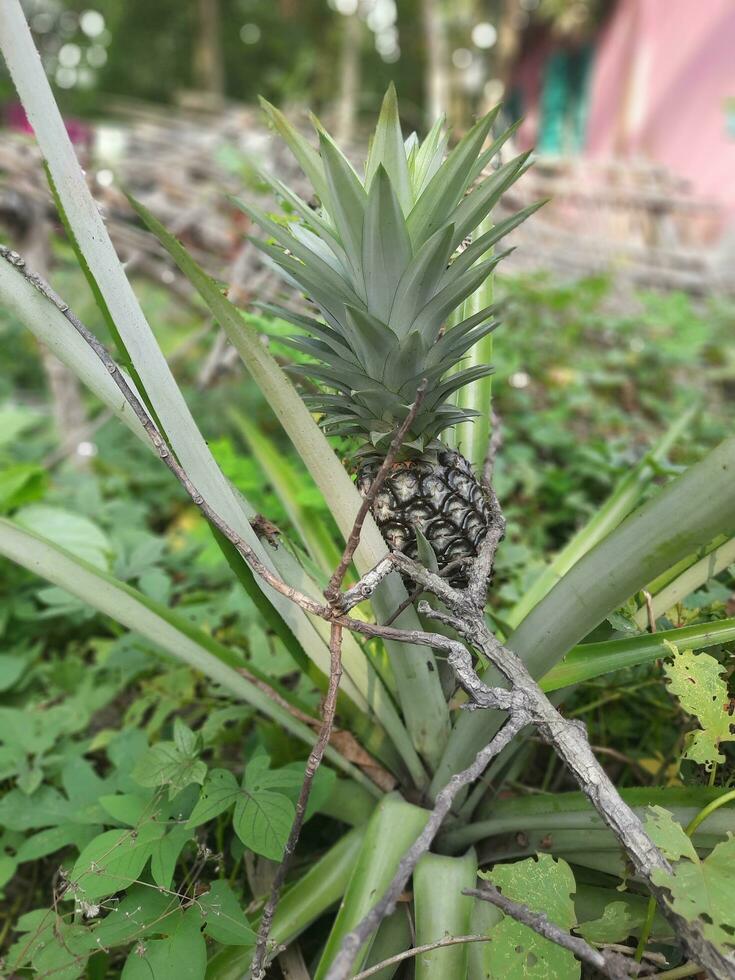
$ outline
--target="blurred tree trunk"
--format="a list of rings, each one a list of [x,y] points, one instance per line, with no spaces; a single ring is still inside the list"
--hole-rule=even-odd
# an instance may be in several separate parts
[[[498,25],[498,36],[495,51],[495,77],[502,82],[506,93],[512,70],[521,47],[521,19],[522,11],[518,0],[503,0]]]
[[[41,360],[47,382],[54,422],[59,441],[59,457],[68,459],[80,469],[87,465],[87,458],[78,454],[77,447],[87,438],[88,422],[77,377],[43,344],[39,344]],[[17,247],[26,260],[29,268],[43,278],[48,279],[50,256],[51,226],[45,215],[43,206],[33,202],[28,213],[28,220]]]
[[[196,83],[200,91],[212,97],[213,101],[219,101],[223,97],[225,87],[222,48],[221,44],[219,0],[196,0],[197,6],[198,34],[194,54],[194,71]]]
[[[353,142],[361,80],[361,54],[363,26],[358,13],[343,16],[339,74],[340,93],[336,111],[335,134],[338,142],[343,143]]]
[[[432,123],[443,114],[447,114],[449,109],[450,79],[448,44],[441,0],[421,0],[421,6],[426,50],[425,71],[425,87],[426,109],[429,123]]]

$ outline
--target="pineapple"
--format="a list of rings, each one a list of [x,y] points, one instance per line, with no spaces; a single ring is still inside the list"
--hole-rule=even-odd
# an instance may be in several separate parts
[[[499,110],[490,111],[447,155],[447,135],[441,119],[420,144],[415,134],[403,141],[394,88],[386,94],[361,178],[318,122],[319,152],[298,133],[275,107],[262,103],[273,125],[285,139],[313,187],[317,205],[309,205],[275,177],[262,175],[288,207],[289,215],[275,220],[249,205],[240,205],[269,237],[256,243],[291,284],[303,291],[318,312],[318,317],[304,316],[274,305],[267,308],[301,330],[287,342],[314,360],[297,369],[320,385],[320,393],[307,399],[327,433],[358,437],[357,486],[365,496],[400,424],[410,410],[422,379],[428,379],[428,388],[400,454],[373,505],[373,515],[389,547],[416,557],[428,542],[440,570],[446,569],[454,585],[466,584],[466,568],[486,534],[491,518],[486,495],[463,455],[440,441],[441,433],[478,413],[457,407],[452,397],[464,386],[493,371],[490,364],[461,369],[464,353],[497,326],[496,307],[488,307],[456,323],[449,319],[503,258],[487,252],[536,207],[518,213],[474,240],[467,241],[504,192],[526,170],[528,154],[522,154],[484,177],[483,172],[511,134],[512,128],[483,149]]]

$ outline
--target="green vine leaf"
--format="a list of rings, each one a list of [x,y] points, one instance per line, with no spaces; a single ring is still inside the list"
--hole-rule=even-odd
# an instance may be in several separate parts
[[[248,791],[246,787],[239,797],[235,807],[233,819],[233,827],[238,837],[246,847],[272,860],[281,861],[284,847],[295,815],[295,807],[285,795],[266,790]]]
[[[724,669],[716,659],[705,653],[694,654],[690,649],[680,653],[674,644],[666,642],[674,658],[664,665],[670,692],[676,696],[685,712],[696,717],[702,729],[689,734],[687,747],[683,757],[702,765],[709,770],[715,765],[725,762],[725,756],[719,751],[722,742],[735,740],[732,721],[727,709],[729,698],[727,685],[722,676]]]
[[[490,872],[480,873],[480,877],[491,881],[506,897],[524,904],[534,911],[545,913],[551,921],[568,932],[576,923],[573,895],[576,889],[573,873],[567,863],[548,854],[539,854],[537,859],[532,858],[505,865],[496,865]],[[579,980],[580,966],[573,954],[509,917],[504,917],[489,933],[493,940],[489,943],[486,956],[490,976],[502,977],[506,980]]]
[[[176,718],[174,724],[174,740],[159,742],[147,751],[139,761],[133,770],[133,777],[141,787],[157,787],[168,786],[170,800],[176,795],[189,785],[193,783],[203,784],[207,771],[207,765],[198,758],[201,748],[201,738],[185,725],[180,719]]]
[[[162,931],[171,932],[164,939],[144,940],[136,944],[129,954],[122,972],[121,980],[170,980],[174,977],[178,980],[204,980],[207,960],[206,942],[201,932],[201,916],[197,907],[166,921]]]
[[[634,915],[627,903],[622,901],[616,901],[606,906],[601,917],[581,924],[574,930],[590,943],[621,943],[631,935],[632,930],[641,924],[641,917]]]
[[[223,880],[217,880],[212,883],[210,891],[199,899],[199,906],[205,921],[204,932],[218,942],[227,945],[249,946],[255,944],[256,938],[247,918],[229,884]]]
[[[652,881],[670,890],[672,909],[690,921],[698,920],[705,938],[729,951],[735,948],[735,905],[732,900],[735,893],[735,837],[731,835],[724,841],[720,842],[704,860],[700,859],[692,843],[668,812],[657,806],[647,820],[646,828],[653,840],[674,863],[672,875],[659,869],[654,872]]]

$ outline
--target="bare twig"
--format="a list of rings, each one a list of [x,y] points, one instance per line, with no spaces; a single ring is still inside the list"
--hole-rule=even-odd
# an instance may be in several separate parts
[[[546,914],[533,911],[527,906],[509,899],[490,883],[486,881],[481,888],[463,890],[462,894],[491,903],[507,915],[549,940],[570,951],[579,959],[613,980],[629,980],[631,974],[637,975],[641,970],[640,965],[616,952],[596,950],[583,939],[572,935],[550,921]]]
[[[389,474],[404,441],[415,419],[425,395],[428,383],[425,378],[419,386],[414,402],[395,434],[388,451],[377,472],[358,510],[352,530],[347,540],[342,558],[324,591],[324,596],[333,603],[339,596],[339,591],[360,540],[363,525],[377,495]]]
[[[644,597],[647,613],[648,624],[650,633],[656,633],[656,619],[654,611],[652,594],[649,591],[644,589],[642,593]]]
[[[447,936],[437,941],[405,950],[355,975],[351,980],[365,980],[384,969],[409,959],[437,949],[441,949],[456,945],[492,941],[492,937],[480,935],[465,935],[463,936]]]
[[[330,738],[335,714],[338,690],[342,672],[341,659],[342,627],[336,623],[332,623],[330,638],[330,668],[329,687],[324,703],[322,723],[318,739],[308,758],[303,781],[296,806],[296,813],[280,864],[276,873],[268,900],[264,908],[259,927],[251,971],[252,980],[264,980],[268,937],[276,907],[298,842],[314,777],[322,759]]]

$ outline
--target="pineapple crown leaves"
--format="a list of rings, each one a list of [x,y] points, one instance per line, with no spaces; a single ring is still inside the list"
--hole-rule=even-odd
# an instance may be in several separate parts
[[[292,367],[336,392],[311,399],[312,409],[323,413],[322,423],[333,434],[360,435],[373,447],[388,441],[409,410],[422,377],[431,383],[405,446],[422,452],[445,429],[476,414],[451,403],[455,391],[493,370],[488,364],[456,371],[466,352],[497,325],[497,307],[488,307],[448,328],[447,322],[509,252],[487,256],[500,239],[531,215],[544,201],[521,210],[458,250],[528,166],[529,153],[521,154],[483,177],[483,170],[517,128],[512,126],[484,148],[499,113],[499,106],[478,121],[448,153],[448,132],[440,119],[422,142],[414,134],[403,140],[395,90],[392,84],[386,93],[361,176],[314,116],[319,149],[305,139],[276,107],[260,100],[270,123],[287,144],[314,190],[320,206],[315,210],[279,180],[263,172],[262,177],[291,210],[293,220],[283,224],[248,203],[235,202],[267,236],[267,240],[253,240],[287,281],[302,291],[318,309],[320,320],[277,307],[266,308],[295,326],[299,332],[285,342],[315,361]]]

